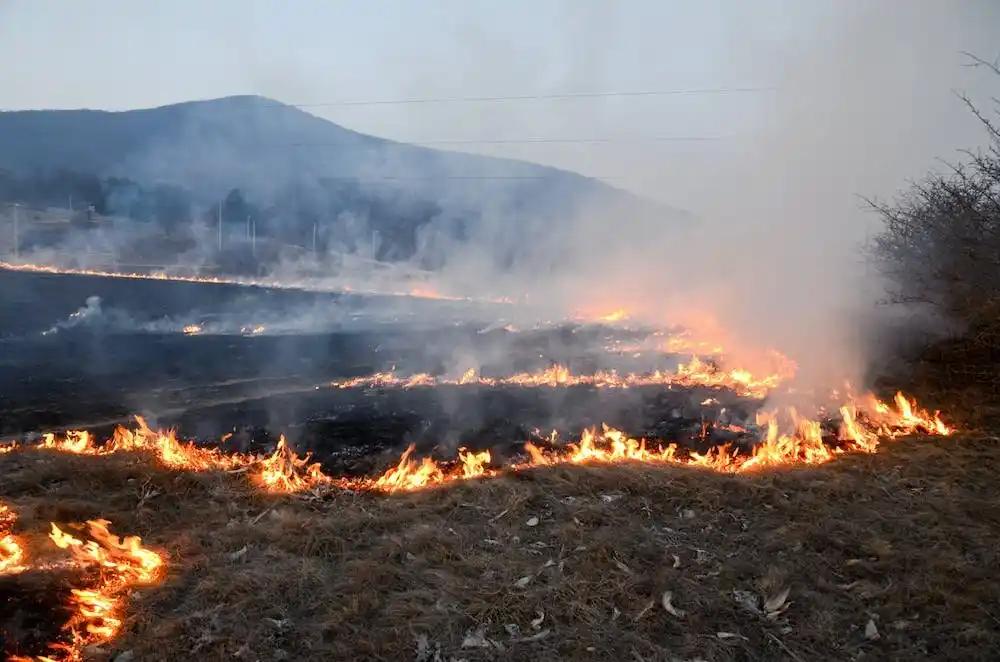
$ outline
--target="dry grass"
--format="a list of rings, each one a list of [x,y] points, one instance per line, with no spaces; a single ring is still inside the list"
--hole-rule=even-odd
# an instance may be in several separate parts
[[[169,472],[138,456],[86,457],[31,451],[0,456],[0,497],[20,513],[19,532],[42,548],[49,523],[108,518],[117,532],[135,534],[168,557],[169,571],[163,585],[134,593],[124,634],[95,657],[147,660],[715,660],[996,659],[1000,653],[1000,586],[996,484],[1000,469],[1000,442],[994,437],[902,439],[875,456],[851,456],[826,466],[735,477],[676,467],[554,467],[419,493],[387,496],[341,494],[319,501],[261,494],[240,476]],[[782,613],[768,619],[762,603],[787,591]],[[668,590],[677,613],[662,606]]]

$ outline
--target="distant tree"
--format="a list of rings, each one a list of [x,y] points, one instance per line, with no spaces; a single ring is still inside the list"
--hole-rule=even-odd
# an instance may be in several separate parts
[[[191,219],[192,200],[190,194],[180,187],[160,184],[156,186],[151,193],[153,214],[157,222],[168,230],[172,230],[185,223]]]

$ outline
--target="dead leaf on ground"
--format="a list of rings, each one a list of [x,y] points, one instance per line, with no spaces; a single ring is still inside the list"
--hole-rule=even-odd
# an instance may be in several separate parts
[[[530,575],[522,577],[515,582],[514,586],[518,588],[526,588],[531,582],[533,578]]]
[[[675,607],[672,603],[672,599],[673,595],[671,591],[667,591],[662,594],[661,603],[665,610],[672,615],[678,618],[683,618],[687,615],[687,611]]]
[[[724,631],[716,632],[716,636],[721,640],[744,639],[747,638],[737,633]]]
[[[489,648],[492,646],[485,636],[485,628],[480,628],[474,631],[467,631],[461,644],[461,648]]]
[[[538,609],[537,613],[537,617],[530,622],[533,629],[538,629],[544,621],[545,617],[544,611]]]
[[[790,588],[785,588],[767,600],[764,604],[764,610],[768,618],[773,618],[781,614],[788,606],[786,602],[790,592]]]

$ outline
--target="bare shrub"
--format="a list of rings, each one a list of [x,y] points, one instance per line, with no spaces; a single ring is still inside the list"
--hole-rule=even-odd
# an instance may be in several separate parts
[[[966,97],[962,98],[990,134],[990,147],[976,152],[965,152],[966,162],[949,166],[947,173],[930,175],[891,203],[867,201],[881,217],[884,227],[869,246],[871,259],[890,283],[890,303],[929,305],[949,321],[971,326],[996,317],[1000,311],[1000,121],[1000,99],[995,99],[994,118],[981,111]],[[973,66],[985,67],[1000,77],[1000,65],[971,56]]]

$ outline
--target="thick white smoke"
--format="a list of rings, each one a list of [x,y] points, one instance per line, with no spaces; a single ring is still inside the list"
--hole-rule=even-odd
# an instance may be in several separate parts
[[[737,126],[720,127],[718,133],[737,133],[710,164],[697,158],[682,185],[665,180],[661,188],[684,190],[683,199],[701,219],[695,228],[682,233],[670,224],[645,218],[640,232],[610,211],[595,207],[580,214],[570,246],[577,263],[551,272],[543,262],[508,276],[533,290],[536,302],[546,297],[556,307],[606,313],[622,307],[636,317],[664,324],[691,324],[731,345],[738,361],[752,361],[754,348],[775,347],[797,359],[805,382],[832,387],[842,379],[857,380],[870,357],[868,339],[880,315],[874,305],[884,291],[861,252],[878,219],[864,208],[862,196],[888,196],[962,149],[980,145],[984,136],[955,93],[958,89],[974,95],[990,82],[966,67],[962,51],[978,52],[991,59],[997,46],[989,26],[1000,25],[1000,6],[986,2],[946,3],[909,1],[754,4],[753,9],[718,15],[733,37],[713,63],[722,71],[728,67],[776,89],[753,97]],[[655,179],[648,151],[636,148],[632,163],[638,178]],[[589,45],[593,52],[613,52],[619,44]],[[768,9],[781,9],[781,22],[771,26]],[[674,178],[686,164],[682,160],[665,169]],[[589,116],[582,131],[596,133]],[[466,269],[460,276],[467,285],[472,277]],[[590,57],[579,62],[599,69]],[[484,282],[497,277],[486,269]],[[573,114],[562,119],[572,126]]]

